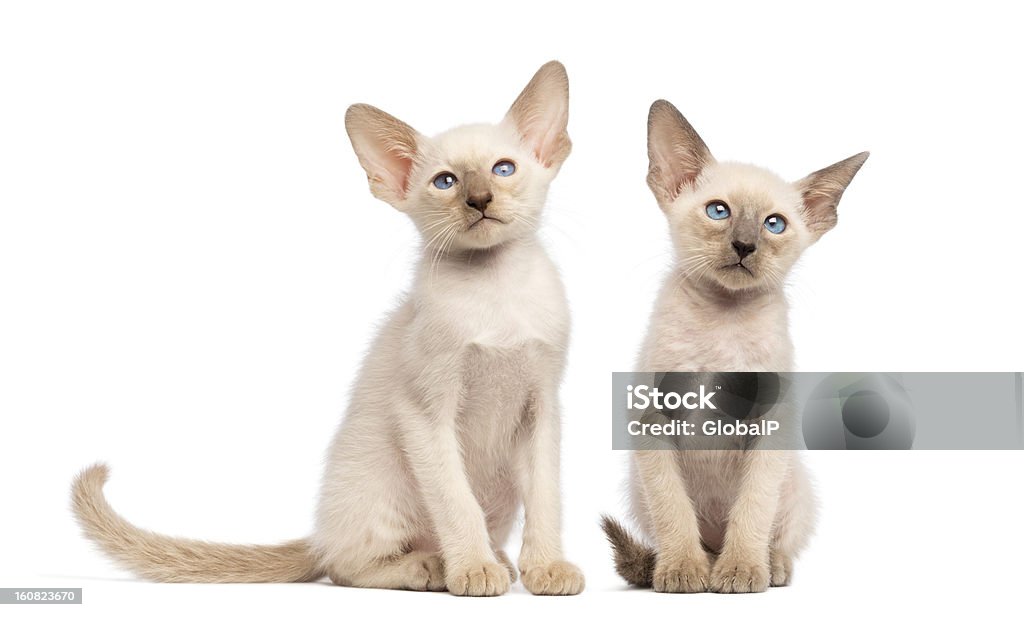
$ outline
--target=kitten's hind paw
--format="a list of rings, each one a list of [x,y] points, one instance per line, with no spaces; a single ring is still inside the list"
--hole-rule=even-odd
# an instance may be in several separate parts
[[[791,556],[772,551],[770,558],[770,584],[774,587],[786,586],[791,582],[793,570],[793,561]]]
[[[410,578],[410,589],[430,591],[446,591],[446,586],[443,562],[437,554],[426,554],[409,562]]]

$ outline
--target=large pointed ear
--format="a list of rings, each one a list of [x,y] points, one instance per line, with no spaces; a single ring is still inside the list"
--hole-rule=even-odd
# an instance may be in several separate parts
[[[805,206],[803,217],[808,227],[816,236],[820,236],[835,226],[838,220],[837,206],[845,190],[869,156],[869,152],[863,152],[812,173],[795,184],[801,194]]]
[[[543,65],[520,94],[506,114],[504,121],[512,125],[535,156],[544,166],[558,168],[571,152],[571,141],[567,132],[568,112],[568,78],[564,67],[559,61],[552,61]]]
[[[346,129],[360,163],[366,172],[372,194],[380,199],[398,207],[407,197],[409,176],[414,164],[420,136],[413,128],[394,117],[370,105],[356,104],[348,108],[345,118]]]
[[[658,100],[653,103],[650,109],[648,121],[648,144],[649,166],[647,181],[659,204],[664,208],[673,202],[684,190],[691,188],[702,171],[715,160],[703,140],[682,114],[667,100]]]

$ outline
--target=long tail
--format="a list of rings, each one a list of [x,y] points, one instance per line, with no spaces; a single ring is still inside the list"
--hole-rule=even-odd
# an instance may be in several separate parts
[[[298,540],[278,545],[231,545],[168,537],[138,528],[117,514],[105,499],[102,490],[110,472],[104,464],[96,464],[82,471],[73,481],[72,498],[74,513],[86,536],[98,544],[107,555],[141,577],[160,582],[228,583],[276,583],[313,581],[322,576],[307,540]]]
[[[630,584],[643,587],[651,587],[656,558],[656,551],[631,535],[622,525],[608,515],[602,516],[601,526],[613,548],[615,567],[618,574]]]

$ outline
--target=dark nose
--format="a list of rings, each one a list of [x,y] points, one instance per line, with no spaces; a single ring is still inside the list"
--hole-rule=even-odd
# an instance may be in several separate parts
[[[754,244],[742,242],[734,239],[732,246],[741,260],[756,251],[756,247]]]
[[[490,191],[482,193],[469,195],[466,200],[466,203],[469,207],[478,210],[482,215],[494,197]]]

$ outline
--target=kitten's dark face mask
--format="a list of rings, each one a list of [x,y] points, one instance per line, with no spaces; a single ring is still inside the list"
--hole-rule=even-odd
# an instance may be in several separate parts
[[[780,287],[786,275],[802,252],[813,240],[802,217],[803,208],[797,191],[788,183],[759,168],[728,163],[716,164],[707,168],[697,184],[690,190],[680,194],[666,211],[682,277],[692,283],[735,291],[753,289],[771,290]]]
[[[692,284],[711,286],[731,291],[780,289],[789,271],[804,249],[836,224],[838,202],[847,186],[869,155],[865,152],[813,173],[799,181],[791,183],[762,168],[738,163],[719,163],[687,120],[668,101],[657,101],[651,107],[648,126],[649,173],[647,182],[669,220],[681,279]]]
[[[705,204],[705,215],[715,223],[707,224],[707,238],[714,244],[719,264],[716,275],[726,287],[744,287],[756,283],[770,283],[783,265],[777,262],[788,257],[783,239],[771,241],[761,236],[766,232],[780,237],[787,230],[786,217],[780,213],[774,212],[761,220],[761,212],[770,208],[758,207],[756,197],[737,196],[728,202],[717,199]],[[796,231],[790,230],[790,236],[794,235]],[[766,277],[769,281],[759,281]]]

